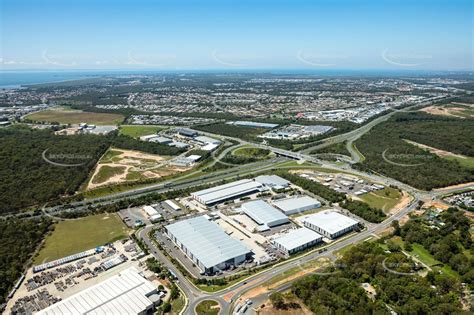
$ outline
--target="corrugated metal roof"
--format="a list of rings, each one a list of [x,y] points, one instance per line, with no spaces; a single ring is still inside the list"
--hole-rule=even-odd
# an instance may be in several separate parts
[[[310,206],[319,207],[321,204],[318,200],[308,196],[300,196],[302,197],[291,198],[275,201],[273,203],[274,205],[283,211],[287,212],[290,211],[302,208],[305,208]]]
[[[239,241],[230,237],[215,223],[206,219],[202,216],[199,216],[168,225],[166,229],[194,255],[206,268],[210,268],[231,259],[250,253],[250,250]]]
[[[275,175],[263,175],[255,177],[255,181],[256,181],[260,183],[271,187],[276,186],[278,186],[285,187],[289,185],[289,181],[279,176]]]
[[[255,191],[262,188],[262,184],[249,179],[241,180],[218,186],[196,192],[190,194],[202,202],[206,204],[213,203],[236,196]]]
[[[274,242],[279,244],[285,248],[289,251],[304,245],[313,241],[322,240],[323,237],[319,234],[307,228],[302,228],[293,230],[286,234],[274,240]]]
[[[327,210],[309,216],[304,218],[303,221],[317,226],[331,234],[333,234],[353,226],[359,222],[335,211]]]
[[[210,137],[204,136],[198,136],[193,139],[195,140],[203,143],[210,144],[220,144],[221,142],[221,141]]]
[[[242,210],[255,221],[259,224],[265,224],[272,227],[275,223],[280,224],[284,223],[289,221],[288,217],[278,210],[269,204],[262,200],[256,200],[252,201],[242,204]]]
[[[37,313],[41,315],[97,314],[136,314],[142,312],[153,305],[147,296],[157,291],[152,283],[141,276],[136,269],[132,267],[123,271],[119,274],[108,279],[98,284],[88,288]]]

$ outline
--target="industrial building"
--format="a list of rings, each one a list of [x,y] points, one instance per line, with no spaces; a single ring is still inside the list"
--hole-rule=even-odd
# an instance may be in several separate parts
[[[289,221],[288,217],[263,200],[255,200],[242,204],[241,209],[242,211],[259,225],[259,230],[262,231],[267,230],[271,227],[277,226],[283,224],[288,223]]]
[[[182,142],[178,141],[174,141],[172,142],[167,145],[172,146],[179,148],[180,149],[185,149],[189,147],[189,144]]]
[[[321,203],[318,200],[308,196],[300,196],[298,197],[290,198],[274,201],[273,204],[275,206],[287,215],[298,213],[321,207]]]
[[[290,183],[290,182],[279,176],[275,175],[263,175],[255,177],[255,181],[260,183],[270,188],[275,189],[283,189],[289,187]]]
[[[290,255],[297,252],[313,246],[321,242],[323,237],[319,234],[307,228],[300,228],[298,229],[292,230],[288,233],[280,237],[273,240],[272,242],[275,247],[286,255]]]
[[[270,129],[278,127],[278,124],[266,123],[257,122],[249,121],[230,121],[232,122],[228,122],[225,124],[240,126],[256,128],[266,128]]]
[[[199,134],[195,131],[190,129],[184,128],[179,128],[177,131],[178,134],[182,136],[189,137],[193,138],[194,137],[198,135]]]
[[[263,185],[251,179],[245,179],[241,180],[222,185],[199,191],[191,193],[192,198],[205,205],[212,205],[229,200],[234,199],[250,194],[261,191],[265,189]]]
[[[358,226],[359,222],[340,213],[333,210],[327,210],[305,217],[303,220],[304,226],[313,230],[328,238],[333,239],[355,229]]]
[[[213,151],[220,145],[216,144],[208,143],[210,144],[203,145],[201,148],[201,150],[206,151]]]
[[[58,315],[81,314],[146,314],[153,311],[156,302],[159,301],[157,293],[157,289],[155,285],[140,275],[137,269],[131,267],[108,279],[75,294],[38,312],[39,315]]]
[[[170,200],[165,200],[164,203],[170,208],[175,211],[179,211],[181,210],[180,206],[177,205],[174,201]]]
[[[146,214],[148,218],[151,222],[156,222],[162,219],[162,215],[158,213],[158,212],[154,207],[147,205],[143,207],[143,209]]]
[[[221,141],[210,137],[204,136],[198,136],[193,139],[203,144],[213,144],[218,145],[222,142]]]
[[[159,136],[155,134],[150,134],[152,135],[145,135],[138,138],[142,141],[153,141],[155,139],[159,138]]]
[[[218,271],[227,269],[232,266],[236,266],[242,263],[252,255],[251,251],[239,241],[230,237],[215,223],[202,216],[199,216],[168,225],[165,228],[170,239],[206,274],[213,274]]]
[[[157,137],[152,139],[151,138],[150,142],[154,142],[162,144],[169,144],[173,142],[173,140],[169,138],[160,136]]]

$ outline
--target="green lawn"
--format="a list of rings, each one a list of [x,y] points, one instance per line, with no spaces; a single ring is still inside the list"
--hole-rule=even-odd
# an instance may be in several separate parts
[[[181,310],[184,308],[185,304],[185,300],[182,295],[181,293],[178,298],[173,300],[171,303],[172,309],[171,313],[174,314],[180,314]]]
[[[474,157],[468,157],[464,158],[455,156],[444,156],[445,159],[453,161],[457,161],[462,167],[474,169]]]
[[[99,246],[128,236],[128,229],[116,214],[99,214],[74,220],[62,221],[57,224],[54,231],[46,237],[44,246],[34,260],[35,264],[51,261],[63,257]]]
[[[166,127],[155,125],[122,125],[120,128],[120,134],[125,135],[136,138],[143,136],[152,134],[156,134],[158,131],[166,129],[164,128]]]
[[[374,208],[380,209],[384,211],[388,211],[394,207],[400,200],[402,196],[400,192],[396,189],[389,187],[385,187],[384,189],[368,193],[359,197],[370,206]]]
[[[218,302],[211,300],[205,300],[201,302],[196,306],[196,314],[201,315],[218,315],[220,308]]]
[[[122,122],[125,118],[122,114],[104,113],[86,112],[78,110],[64,109],[57,109],[53,110],[46,110],[31,114],[24,118],[36,121],[47,122],[57,122],[61,124],[74,124],[85,123],[97,125],[116,125]]]

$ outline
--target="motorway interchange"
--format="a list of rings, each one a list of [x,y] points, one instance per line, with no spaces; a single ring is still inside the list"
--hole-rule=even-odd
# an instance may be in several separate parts
[[[359,162],[359,154],[353,150],[352,143],[375,126],[391,117],[397,111],[393,111],[385,115],[378,117],[367,124],[350,132],[325,139],[322,144],[308,148],[300,152],[293,152],[266,145],[250,143],[239,139],[221,136],[221,138],[235,141],[239,144],[231,146],[214,157],[212,164],[217,163],[230,151],[242,145],[252,145],[271,150],[278,156],[269,160],[233,167],[202,176],[189,178],[191,174],[169,181],[104,197],[86,200],[69,204],[70,208],[74,210],[82,209],[92,204],[98,205],[110,203],[122,198],[133,198],[147,194],[187,188],[204,184],[212,184],[224,180],[228,180],[280,168],[285,168],[284,163],[288,158],[313,163],[317,166],[336,171],[343,171],[357,176],[364,177],[374,182],[396,186],[410,194],[412,200],[405,207],[379,224],[371,224],[363,231],[342,239],[327,246],[324,251],[315,250],[265,269],[237,283],[218,292],[208,293],[197,288],[171,263],[165,255],[158,250],[150,238],[149,233],[154,227],[150,225],[137,232],[137,236],[143,240],[153,255],[176,275],[178,285],[186,299],[186,305],[182,312],[184,314],[193,314],[195,308],[201,301],[210,299],[219,302],[221,309],[221,314],[231,314],[237,303],[243,304],[242,298],[246,292],[258,287],[277,275],[322,257],[335,260],[334,253],[348,245],[366,240],[389,227],[394,220],[398,220],[415,209],[419,200],[435,200],[440,196],[459,189],[452,189],[432,191],[421,191],[391,178],[375,174],[369,174],[351,169],[351,164]],[[321,160],[308,154],[311,150],[347,141],[347,147],[352,157],[352,162],[339,165]],[[251,314],[256,307],[267,299],[269,292],[251,298],[255,302],[247,309],[246,314]],[[44,214],[53,215],[57,212],[65,210],[59,207],[44,207]],[[288,282],[273,290],[286,290],[292,282]],[[431,101],[413,105],[414,106],[426,105],[435,100]],[[208,134],[214,137],[218,135]]]

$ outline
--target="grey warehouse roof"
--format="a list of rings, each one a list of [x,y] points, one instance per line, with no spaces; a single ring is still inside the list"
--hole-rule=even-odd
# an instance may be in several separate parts
[[[166,229],[194,255],[206,268],[210,268],[236,257],[250,253],[250,250],[240,242],[232,238],[228,235],[215,223],[201,216],[177,222],[166,226]]]
[[[146,297],[157,291],[156,287],[149,281],[140,275],[136,269],[132,267],[123,271],[119,274],[75,294],[37,313],[41,315],[84,314],[137,314],[144,311],[154,303]]]
[[[279,244],[285,248],[289,251],[292,250],[316,240],[322,240],[323,237],[319,234],[307,228],[302,228],[293,230],[286,234],[274,240],[274,242]]]
[[[223,200],[262,189],[262,184],[252,180],[248,179],[241,180],[218,186],[196,192],[191,194],[193,197],[206,204],[214,203]]]
[[[276,175],[263,175],[255,177],[255,181],[256,181],[260,183],[271,187],[276,186],[286,187],[289,185],[289,181],[288,181],[281,177]]]
[[[282,199],[283,200],[274,201],[273,204],[280,209],[285,212],[289,212],[293,210],[296,210],[301,208],[305,208],[311,206],[317,207],[321,205],[321,204],[318,200],[308,196],[301,196],[301,197]]]
[[[266,202],[262,200],[251,201],[243,204],[242,209],[246,214],[259,224],[264,224],[270,226],[277,224],[282,224],[290,221],[289,220],[288,217],[278,210]]]
[[[327,210],[309,216],[304,218],[302,222],[307,222],[316,226],[317,226],[331,234],[334,234],[340,231],[353,226],[359,222],[335,211]]]

